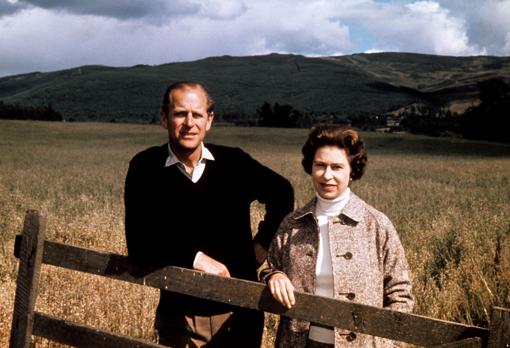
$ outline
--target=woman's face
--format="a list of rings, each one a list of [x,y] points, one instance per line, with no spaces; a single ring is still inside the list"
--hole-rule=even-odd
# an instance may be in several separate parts
[[[318,148],[314,156],[311,174],[314,187],[319,196],[325,199],[332,200],[339,197],[347,188],[350,181],[351,167],[345,149],[342,149],[336,146],[323,146]]]

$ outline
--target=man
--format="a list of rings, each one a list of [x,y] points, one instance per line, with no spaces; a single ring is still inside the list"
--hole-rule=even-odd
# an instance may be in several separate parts
[[[200,84],[186,81],[173,84],[165,92],[160,116],[162,127],[168,130],[169,143],[158,147],[152,147],[138,154],[131,160],[125,186],[126,239],[129,257],[137,263],[154,267],[172,265],[194,269],[222,276],[239,278],[256,281],[256,269],[264,260],[271,240],[284,216],[292,210],[294,200],[292,187],[286,179],[261,164],[240,149],[204,143],[204,139],[214,120],[213,102],[206,89]],[[156,316],[155,327],[158,333],[160,343],[174,347],[245,347],[259,347],[264,323],[263,313],[162,290]],[[250,222],[250,203],[255,200],[265,204],[266,213],[253,240]]]

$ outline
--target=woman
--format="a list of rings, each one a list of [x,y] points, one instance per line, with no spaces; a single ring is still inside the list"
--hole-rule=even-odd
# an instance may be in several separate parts
[[[410,313],[413,306],[410,283],[404,251],[392,223],[385,215],[366,203],[349,190],[349,183],[362,177],[367,160],[367,156],[358,133],[353,128],[337,125],[320,125],[312,129],[302,149],[304,170],[311,176],[316,196],[302,208],[290,213],[282,222],[278,232],[271,244],[268,255],[268,268],[262,271],[262,277],[267,283],[274,298],[288,308],[295,304],[294,290]],[[305,321],[281,317],[275,344],[280,347],[383,347],[392,345],[391,341],[345,330],[320,327]]]

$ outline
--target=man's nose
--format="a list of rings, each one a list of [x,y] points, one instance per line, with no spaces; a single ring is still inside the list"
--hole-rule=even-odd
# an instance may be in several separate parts
[[[190,127],[194,125],[194,120],[193,115],[190,111],[189,114],[188,112],[185,118],[185,122],[186,126]]]

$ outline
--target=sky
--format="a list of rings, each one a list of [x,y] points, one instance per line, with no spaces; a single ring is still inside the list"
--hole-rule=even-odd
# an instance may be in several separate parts
[[[213,56],[247,56],[274,53],[291,53],[312,57],[381,52],[409,52],[442,55],[464,56],[483,55],[510,56],[510,0],[264,0],[0,0],[0,76],[4,76],[39,71],[53,71],[85,65],[130,66],[138,64],[156,65],[173,62],[191,61]]]

